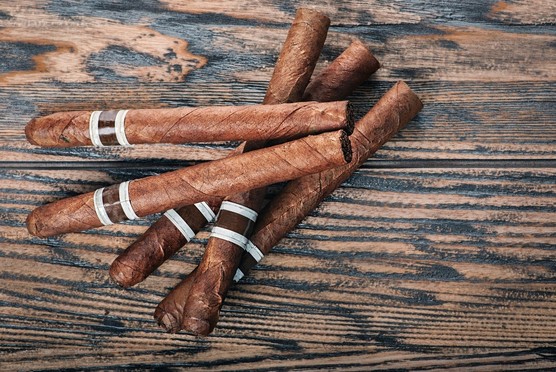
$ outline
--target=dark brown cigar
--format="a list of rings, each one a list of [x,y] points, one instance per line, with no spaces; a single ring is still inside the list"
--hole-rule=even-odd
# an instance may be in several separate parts
[[[81,231],[114,223],[127,219],[132,219],[207,200],[213,202],[231,193],[244,191],[296,178],[350,162],[351,154],[349,140],[345,131],[341,130],[307,137],[251,152],[205,163],[158,175],[135,180],[51,203],[33,210],[27,219],[27,228],[31,234],[41,237],[45,237],[64,233]]]
[[[353,152],[353,160],[350,164],[300,178],[289,182],[279,195],[268,204],[257,221],[254,232],[251,237],[251,243],[261,252],[257,255],[244,254],[235,279],[239,280],[244,275],[266,254],[290,231],[317,206],[325,197],[331,193],[374,153],[397,132],[403,128],[423,107],[422,103],[416,94],[402,81],[398,81],[361,120],[356,123],[354,133],[350,136]]]
[[[314,79],[317,83],[310,83],[303,97],[317,97],[322,100],[344,99],[353,90],[370,76],[379,66],[378,62],[361,42],[356,41],[333,62],[323,70],[319,76]],[[159,321],[167,330],[175,332],[182,328],[182,324],[184,317],[181,309],[185,309],[185,301],[190,293],[191,283],[198,279],[197,270],[179,284],[159,305],[155,314]],[[321,76],[329,76],[334,77],[331,81],[326,82]],[[252,250],[252,246],[248,245],[247,250],[256,256],[256,252]],[[210,330],[211,323],[207,322],[205,326]],[[197,329],[198,334],[203,329]]]
[[[205,251],[196,271],[196,279],[192,284],[185,304],[182,327],[186,330],[199,335],[208,335],[217,323],[219,312],[238,265],[247,240],[251,233],[266,192],[266,186],[228,196],[222,204]],[[275,102],[277,98],[285,94],[279,94],[285,87],[290,101],[300,101],[319,57],[326,35],[327,28],[315,29],[302,14],[295,19],[289,33],[278,61],[265,98],[264,103]],[[305,56],[310,64],[299,71],[295,69],[294,82],[303,79],[302,83],[292,84],[284,83],[283,73],[291,74],[291,66],[301,66],[297,61],[300,56]],[[247,141],[244,147],[244,153],[265,146],[264,142]],[[328,19],[322,16],[317,18],[320,23],[324,18],[328,27]],[[317,41],[318,45],[308,41]],[[293,85],[296,89],[292,90]]]
[[[272,139],[289,140],[312,134],[345,128],[348,109],[347,101],[323,103],[313,102],[266,105],[191,107],[88,112],[84,111],[60,112],[31,120],[26,127],[25,133],[30,143],[46,147],[99,146],[140,144],[151,143],[171,143],[178,144],[209,141],[266,141]]]

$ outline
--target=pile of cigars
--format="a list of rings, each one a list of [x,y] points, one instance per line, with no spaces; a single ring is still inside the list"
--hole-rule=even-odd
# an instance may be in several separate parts
[[[29,232],[39,238],[94,228],[161,212],[165,212],[140,238],[115,259],[110,268],[110,275],[120,286],[129,287],[142,281],[175,253],[209,222],[214,223],[204,254],[198,266],[162,300],[153,314],[160,325],[170,332],[184,330],[199,335],[208,335],[216,325],[223,302],[233,281],[238,281],[308,214],[422,109],[422,103],[404,82],[399,81],[382,97],[366,115],[354,124],[349,103],[342,100],[379,68],[379,63],[363,43],[357,40],[309,82],[325,41],[330,20],[315,10],[299,8],[280,53],[262,105],[99,111],[61,112],[31,120],[26,127],[26,136],[32,144],[47,147],[96,146],[124,146],[149,143],[170,143],[179,144],[204,141],[245,141],[227,157],[162,174],[125,182],[47,204],[32,211],[26,221]],[[263,207],[267,185],[289,181],[279,194]]]

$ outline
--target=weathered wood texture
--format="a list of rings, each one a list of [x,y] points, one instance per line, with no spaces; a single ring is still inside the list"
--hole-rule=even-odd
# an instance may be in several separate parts
[[[556,369],[556,9],[553,1],[368,1],[163,1],[159,2],[27,1],[0,2],[0,364],[2,370],[153,368],[191,367],[245,370],[326,368],[344,370],[432,369],[497,370]],[[384,67],[352,97],[358,111],[364,112],[398,79],[405,79],[423,99],[426,108],[416,119],[294,230],[245,281],[234,287],[223,309],[222,318],[213,336],[200,340],[184,334],[168,335],[158,328],[151,317],[156,304],[198,261],[209,233],[205,232],[136,289],[122,290],[109,281],[107,270],[114,257],[149,226],[146,220],[47,239],[30,238],[23,225],[26,216],[36,205],[183,164],[219,158],[234,146],[230,143],[183,146],[139,146],[129,149],[39,149],[24,142],[23,127],[31,117],[63,110],[221,104],[259,103],[296,6],[307,5],[328,11],[333,21],[321,63],[331,60],[356,36],[368,43]]]

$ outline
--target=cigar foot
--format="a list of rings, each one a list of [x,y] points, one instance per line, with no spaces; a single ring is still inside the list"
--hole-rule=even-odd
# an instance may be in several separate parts
[[[144,280],[145,278],[142,272],[136,269],[121,262],[116,259],[111,265],[109,272],[109,274],[113,281],[123,288],[128,288]]]
[[[28,215],[28,216],[26,220],[26,224],[28,232],[32,235],[39,237],[45,237],[40,234],[41,227],[40,226],[40,219],[37,219],[35,215],[34,211]]]
[[[192,333],[199,336],[207,336],[213,330],[209,322],[205,320],[194,317],[188,317],[183,320],[183,329]]]
[[[34,136],[33,134],[37,132],[37,126],[38,128],[37,122],[37,118],[33,118],[33,119],[29,121],[25,128],[25,134],[28,141],[30,143],[33,145],[40,145],[34,140]]]
[[[169,333],[177,333],[181,329],[179,319],[173,314],[167,312],[159,307],[157,307],[154,314],[154,318],[158,321],[156,322]]]

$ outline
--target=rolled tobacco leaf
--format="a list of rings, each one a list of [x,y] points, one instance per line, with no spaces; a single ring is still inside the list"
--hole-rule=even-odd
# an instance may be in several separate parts
[[[296,178],[343,164],[351,160],[351,152],[349,140],[345,131],[341,130],[306,137],[279,145],[222,159],[200,164],[159,175],[129,181],[73,197],[63,199],[37,208],[31,212],[26,221],[29,232],[34,235],[44,237],[70,232],[75,232],[110,224],[127,219],[132,219],[203,201],[214,202],[226,195]]]
[[[61,112],[33,119],[26,126],[25,133],[30,143],[46,147],[100,146],[154,143],[171,143],[178,144],[209,141],[241,141],[246,140],[265,141],[273,139],[289,140],[312,134],[344,128],[347,108],[347,101],[323,103],[310,102],[267,105],[190,107],[87,112],[83,111]]]
[[[318,205],[322,199],[331,193],[344,181],[382,145],[407,124],[423,107],[419,99],[404,82],[400,81],[384,95],[374,107],[360,120],[356,123],[354,134],[350,137],[355,156],[350,164],[316,174],[303,177],[290,182],[286,186],[261,212],[240,263],[233,280],[238,281],[258,262],[290,231]],[[181,329],[185,318],[186,301],[192,289],[192,284],[200,278],[195,270],[176,286],[157,307],[154,315],[168,331],[175,332]]]

